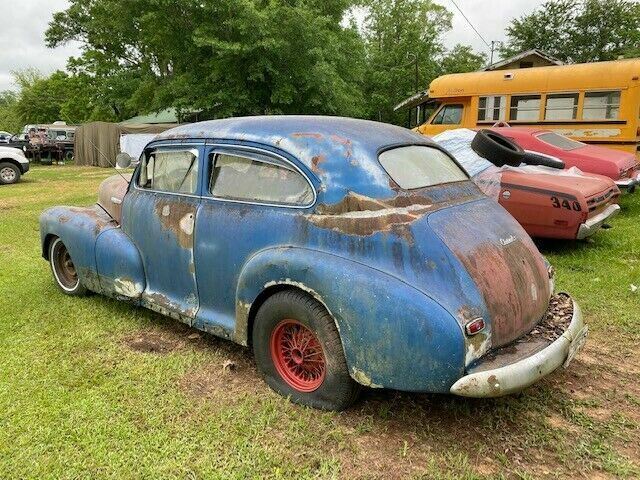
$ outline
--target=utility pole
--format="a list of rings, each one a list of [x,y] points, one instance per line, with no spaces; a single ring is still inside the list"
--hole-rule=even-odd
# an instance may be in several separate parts
[[[490,65],[494,64],[493,63],[494,53],[495,47],[495,43],[496,43],[493,39],[491,42],[490,61]]]

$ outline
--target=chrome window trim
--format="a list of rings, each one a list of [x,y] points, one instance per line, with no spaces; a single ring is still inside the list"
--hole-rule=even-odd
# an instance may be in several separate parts
[[[237,203],[242,204],[277,207],[283,208],[304,209],[311,208],[316,204],[317,198],[317,193],[313,184],[308,175],[292,162],[285,157],[277,153],[267,150],[255,147],[231,144],[211,143],[207,143],[207,146],[214,147],[210,154],[217,154],[216,149],[221,148],[239,151],[245,151],[257,153],[267,156],[275,157],[294,169],[305,179],[310,187],[313,194],[313,199],[311,203],[307,205],[294,205],[274,203],[232,199],[213,195],[212,191],[211,178],[212,169],[210,167],[208,187],[206,193],[202,198],[206,198],[223,202]],[[213,167],[213,162],[210,166]]]
[[[146,188],[141,187],[138,185],[139,175],[140,175],[138,170],[135,180],[130,183],[133,185],[133,189],[142,192],[147,192],[163,194],[175,196],[194,198],[200,199],[202,196],[194,194],[190,194],[186,193],[165,191]],[[199,152],[197,148],[189,148],[189,146],[197,145],[193,143],[189,143],[189,145],[177,145],[173,144],[155,145],[149,147],[155,151],[159,148],[170,146],[183,147],[177,149],[165,150],[165,152],[188,152],[193,153],[199,162]],[[147,148],[146,146],[143,153]]]

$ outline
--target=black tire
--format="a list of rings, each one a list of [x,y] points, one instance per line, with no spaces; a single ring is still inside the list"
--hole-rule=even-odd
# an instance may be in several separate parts
[[[50,242],[48,254],[53,276],[57,286],[64,294],[72,296],[83,296],[89,292],[81,283],[74,265],[66,247],[60,238],[56,237]]]
[[[562,160],[541,155],[531,152],[525,152],[523,163],[529,165],[544,166],[552,168],[561,169],[565,169],[565,164]]]
[[[498,133],[487,129],[483,129],[478,132],[472,141],[471,148],[479,155],[499,167],[506,165],[513,166],[517,166],[522,163],[525,153],[523,149],[518,144]]]
[[[21,172],[19,168],[15,164],[7,162],[0,162],[0,185],[4,185],[13,184],[18,182],[21,176]]]
[[[256,363],[266,382],[273,390],[297,403],[325,410],[344,410],[356,400],[361,387],[350,377],[340,338],[333,319],[322,304],[305,293],[295,290],[286,290],[274,294],[263,303],[256,315],[252,335],[253,349]],[[287,322],[298,322],[304,331],[315,335],[320,346],[324,364],[321,383],[311,391],[302,391],[295,387],[279,372],[273,343],[282,325]],[[305,346],[311,342],[307,341]]]
[[[72,161],[74,158],[74,154],[73,150],[67,150],[64,155],[64,160],[67,161]]]

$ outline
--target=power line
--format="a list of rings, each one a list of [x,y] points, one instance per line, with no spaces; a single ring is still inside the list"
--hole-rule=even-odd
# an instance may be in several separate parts
[[[473,24],[464,13],[456,3],[454,0],[451,0],[452,5],[453,4],[473,30],[483,42],[487,47],[493,49],[492,47],[484,38],[479,32]]]

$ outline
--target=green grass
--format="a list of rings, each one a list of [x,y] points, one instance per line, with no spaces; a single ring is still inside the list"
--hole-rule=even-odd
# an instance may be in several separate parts
[[[112,170],[53,166],[34,168],[20,184],[0,188],[0,478],[355,478],[407,477],[445,479],[572,477],[634,477],[640,475],[640,370],[638,366],[640,291],[632,292],[629,285],[640,285],[640,193],[622,198],[623,213],[613,221],[614,228],[601,232],[589,243],[544,243],[541,248],[558,270],[558,288],[571,292],[582,306],[592,331],[587,347],[567,371],[559,371],[519,396],[489,401],[371,390],[347,413],[325,413],[296,406],[274,394],[260,380],[248,350],[209,336],[194,337],[195,331],[153,313],[95,295],[84,298],[68,298],[57,291],[39,249],[38,215],[53,204],[92,204],[97,186]],[[235,363],[235,369],[222,369],[228,359]],[[162,348],[141,348],[151,344]]]

